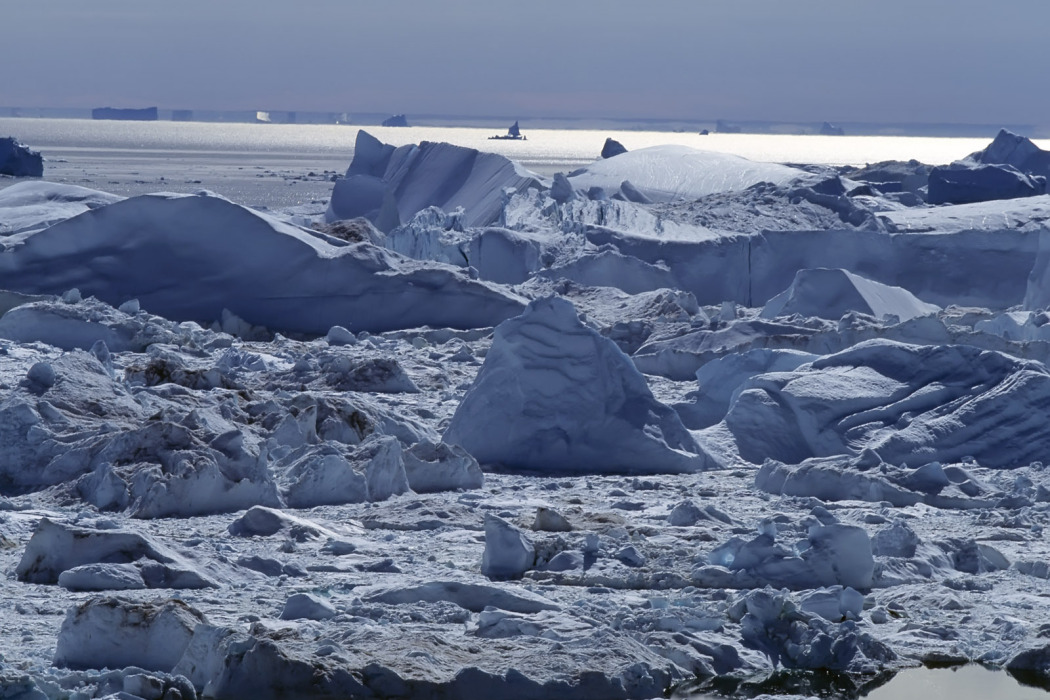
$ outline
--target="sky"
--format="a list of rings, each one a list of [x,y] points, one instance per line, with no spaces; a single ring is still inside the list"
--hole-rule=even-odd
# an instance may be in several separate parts
[[[282,110],[530,117],[835,122],[1050,125],[1049,0],[602,0],[33,0],[0,0],[5,32],[0,47],[0,107],[159,107],[163,109]]]

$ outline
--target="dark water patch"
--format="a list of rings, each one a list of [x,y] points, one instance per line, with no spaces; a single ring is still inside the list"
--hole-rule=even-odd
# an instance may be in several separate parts
[[[1050,700],[1050,685],[1045,677],[1038,674],[991,669],[975,664],[957,666],[939,665],[909,669],[899,672],[860,677],[828,672],[781,671],[759,679],[710,678],[696,681],[678,688],[672,695],[673,700],[722,700],[728,698],[744,700],[761,696],[782,696],[813,697],[831,700],[898,700],[912,698],[924,700],[986,700],[990,698],[1008,698],[1012,700]]]

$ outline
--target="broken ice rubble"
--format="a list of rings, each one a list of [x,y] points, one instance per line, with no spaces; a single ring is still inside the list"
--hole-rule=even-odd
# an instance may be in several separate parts
[[[827,673],[853,687],[919,662],[978,662],[1047,678],[1048,479],[1050,196],[1030,190],[1045,181],[1047,156],[1028,140],[1006,133],[953,169],[972,176],[966,204],[937,205],[941,170],[913,162],[831,169],[760,164],[679,147],[634,149],[548,181],[501,157],[439,143],[393,148],[363,133],[346,178],[337,181],[328,213],[309,230],[211,195],[120,197],[66,185],[23,181],[0,190],[0,540],[3,567],[0,687],[32,697],[253,698],[277,696],[651,698],[688,683],[745,682],[781,671]],[[983,175],[989,167],[1031,187],[1008,191]]]

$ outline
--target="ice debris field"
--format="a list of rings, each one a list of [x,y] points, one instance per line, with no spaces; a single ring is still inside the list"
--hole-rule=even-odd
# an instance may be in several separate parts
[[[575,172],[543,178],[498,155],[430,142],[394,148],[361,132],[349,171],[335,182],[327,214],[261,213],[208,192],[124,197],[30,178],[0,188],[0,571],[0,696],[43,698],[653,698],[672,692],[740,692],[759,681],[812,671],[846,696],[919,664],[977,662],[1047,684],[1050,679],[1050,473],[1050,194],[1050,155],[1004,131],[984,150],[945,167],[895,161],[858,168],[770,165],[673,145],[620,153]]]

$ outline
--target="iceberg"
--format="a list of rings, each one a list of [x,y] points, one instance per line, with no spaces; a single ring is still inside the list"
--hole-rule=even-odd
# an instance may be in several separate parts
[[[177,320],[213,321],[222,318],[224,308],[252,324],[280,331],[324,335],[335,324],[355,330],[378,331],[427,325],[460,328],[491,326],[520,312],[523,302],[515,296],[444,265],[411,261],[367,243],[349,244],[313,231],[298,228],[212,195],[143,195],[91,210],[35,233],[1,238],[0,273],[8,289],[33,293],[60,293],[72,287],[115,305],[134,298],[154,313]]]
[[[358,134],[354,158],[344,177],[336,182],[326,215],[327,222],[364,216],[385,232],[411,220],[416,213],[433,205],[450,213],[462,207],[462,221],[464,226],[486,226],[498,221],[506,191],[521,192],[531,188],[547,188],[544,180],[505,157],[445,143],[428,142],[396,148],[383,144],[362,129]]]
[[[877,317],[893,316],[902,321],[938,312],[939,307],[921,301],[906,290],[872,281],[843,269],[812,269],[798,271],[792,284],[787,290],[769,300],[764,306],[761,316],[768,319],[796,314],[807,317],[837,319],[850,311],[857,311]]]
[[[624,181],[629,181],[635,189],[654,202],[696,199],[703,196],[721,192],[741,190],[761,182],[783,184],[805,176],[803,171],[786,166],[752,161],[733,155],[698,150],[689,147],[668,145],[644,148],[622,153],[615,157],[597,161],[569,175],[568,179],[576,190],[586,191],[592,188],[600,188],[608,192],[618,191]]]
[[[572,304],[556,297],[533,301],[522,315],[497,326],[492,346],[475,381],[460,404],[442,440],[462,446],[480,462],[545,472],[606,472],[651,473],[697,471],[711,464],[672,409],[656,401],[641,374],[615,344],[581,323]]]

